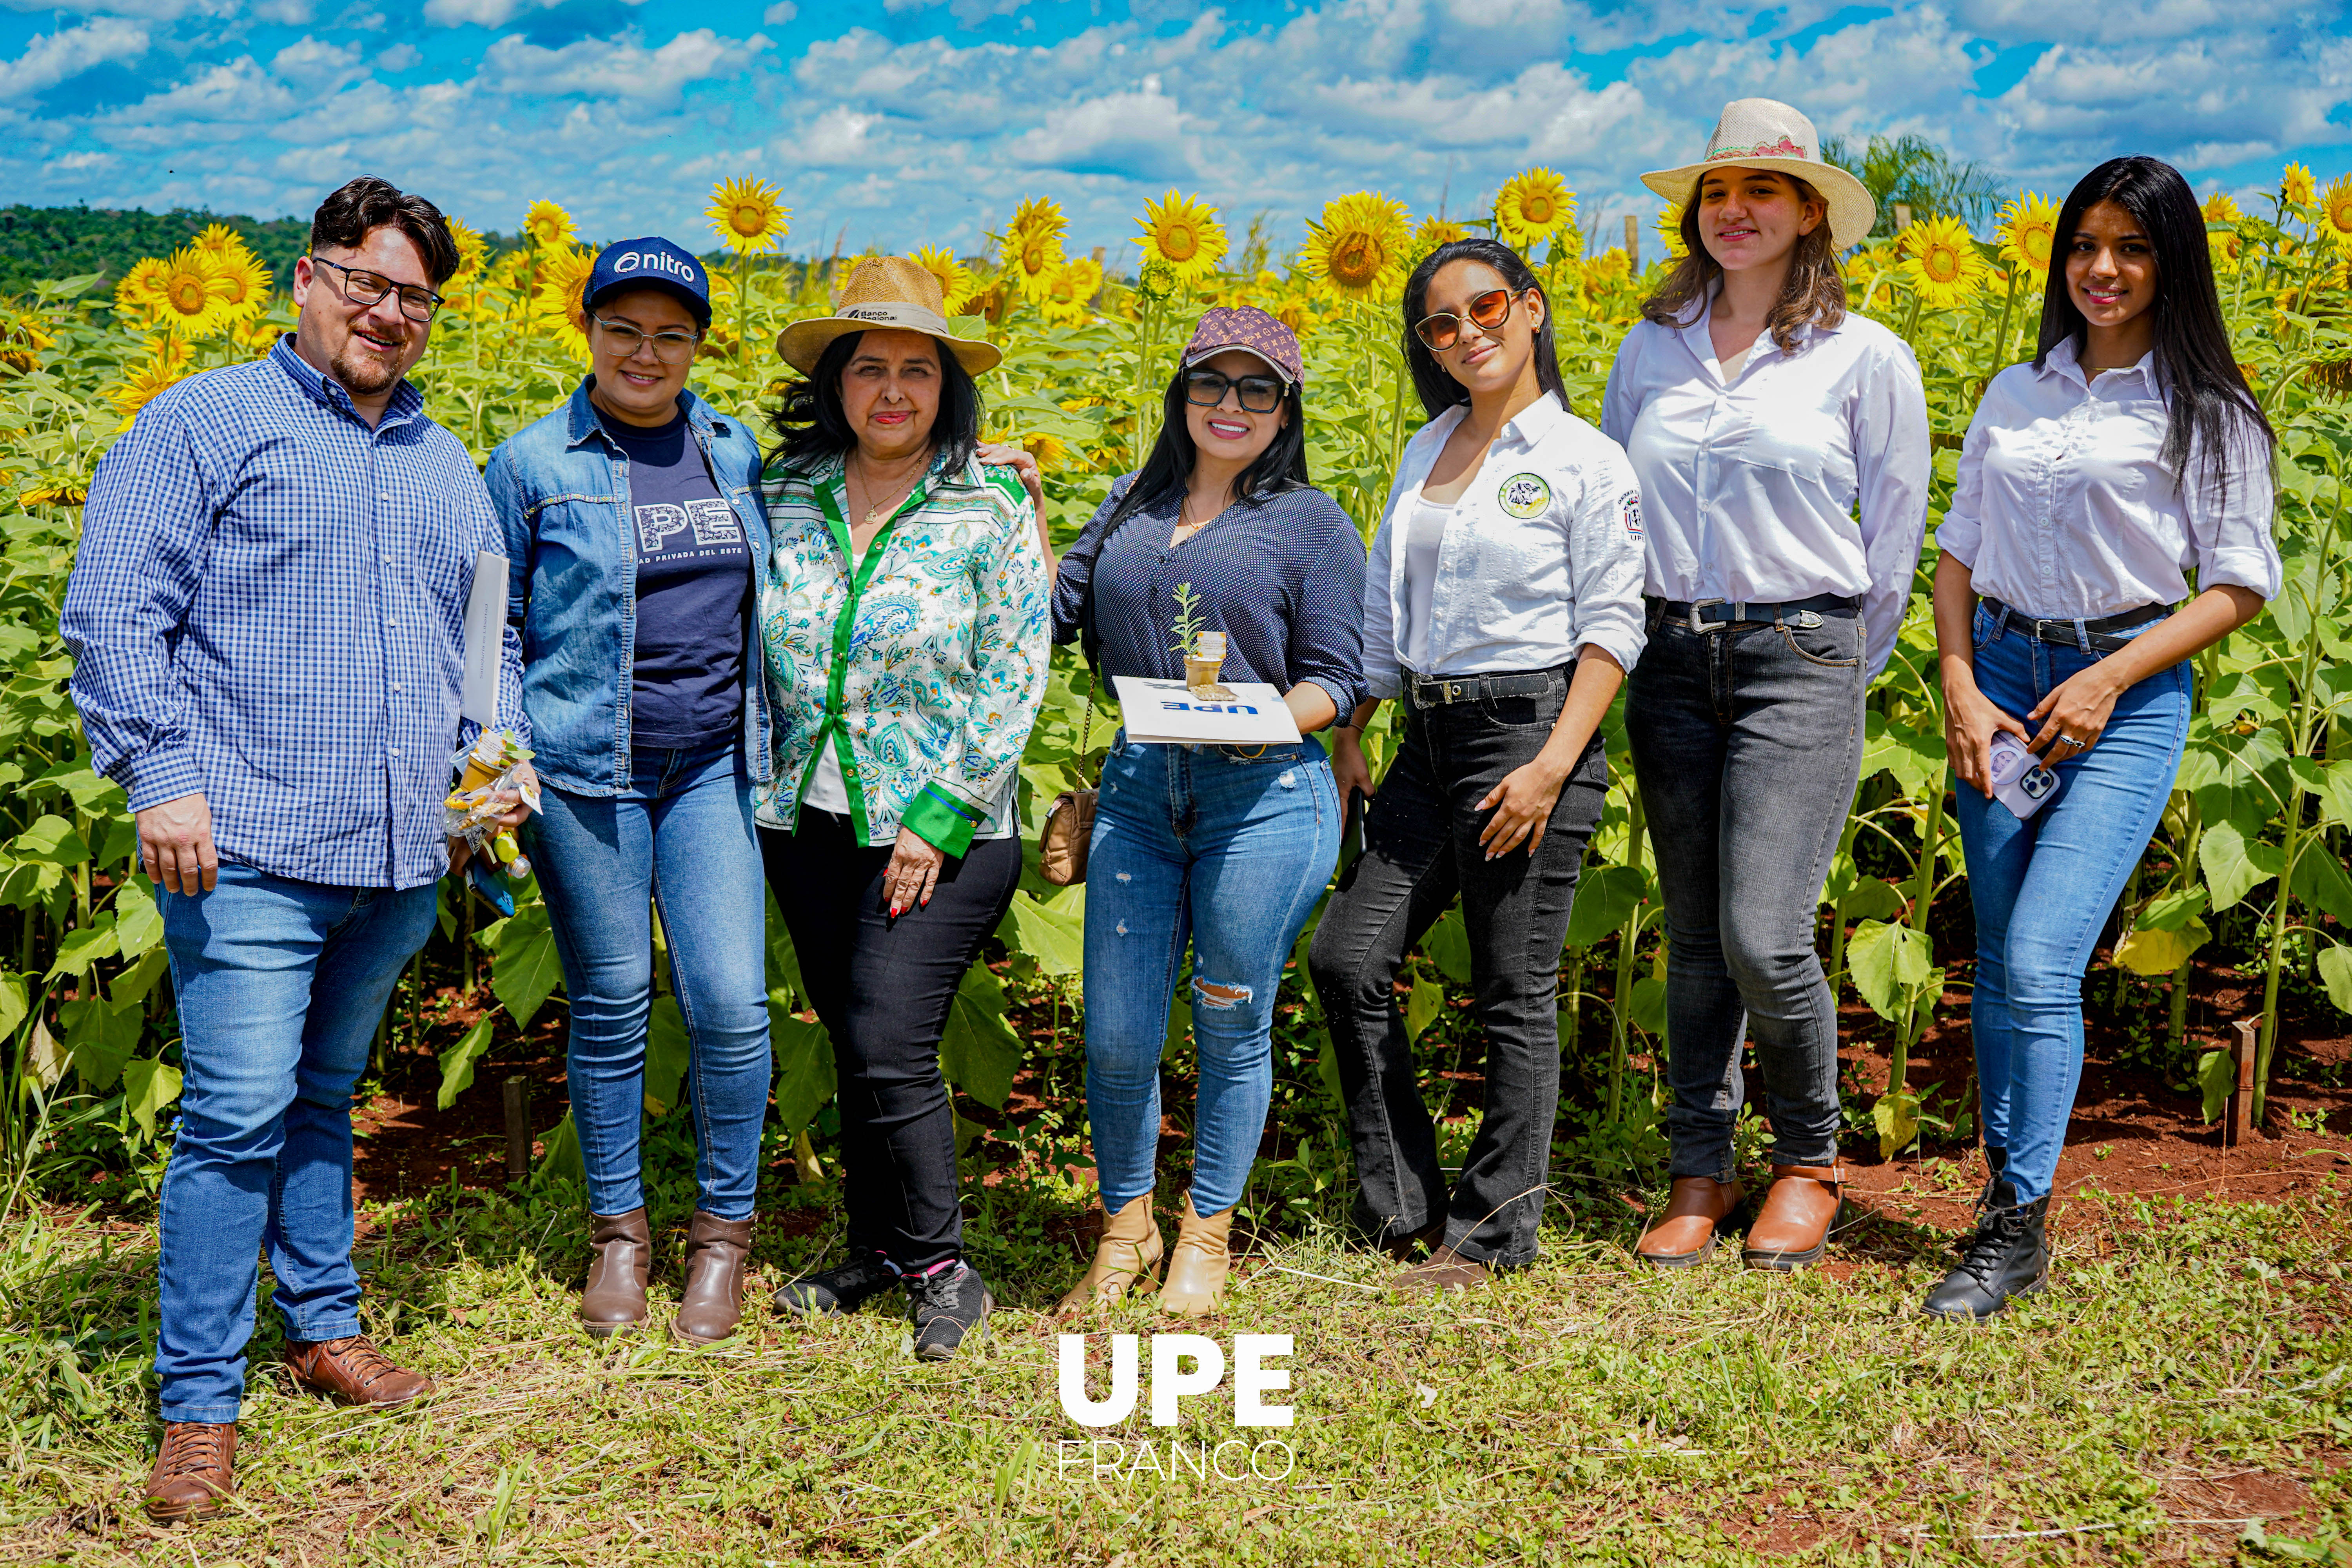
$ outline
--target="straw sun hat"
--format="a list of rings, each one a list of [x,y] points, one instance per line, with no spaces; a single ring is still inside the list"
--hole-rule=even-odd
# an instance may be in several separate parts
[[[974,376],[998,365],[1002,353],[984,340],[955,337],[945,314],[941,285],[931,272],[912,259],[892,255],[863,258],[855,267],[836,297],[835,315],[794,322],[782,330],[777,341],[777,352],[786,363],[805,374],[812,374],[827,346],[845,334],[874,329],[908,330],[932,336]]]
[[[1700,180],[1709,169],[1726,167],[1763,168],[1786,174],[1810,184],[1826,200],[1832,246],[1840,251],[1863,241],[1875,223],[1875,200],[1853,174],[1822,160],[1819,138],[1810,119],[1791,107],[1767,98],[1736,100],[1724,107],[1701,162],[1643,174],[1643,184],[1681,209],[1686,205]]]

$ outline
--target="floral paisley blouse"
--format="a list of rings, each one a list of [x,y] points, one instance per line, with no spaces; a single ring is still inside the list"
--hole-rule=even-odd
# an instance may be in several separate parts
[[[772,782],[758,787],[755,816],[764,826],[793,828],[822,746],[834,746],[860,843],[878,848],[893,845],[902,825],[949,855],[961,856],[975,838],[1003,838],[1017,830],[1018,764],[1046,688],[1049,624],[1047,586],[1031,501],[1009,470],[984,470],[975,458],[952,472],[937,460],[851,571],[843,457],[828,458],[808,471],[772,469],[761,482],[774,540],[757,607],[774,711]]]

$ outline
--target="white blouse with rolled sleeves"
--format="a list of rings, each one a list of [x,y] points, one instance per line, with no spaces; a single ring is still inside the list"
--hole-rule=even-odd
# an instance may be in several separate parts
[[[2241,423],[2225,458],[2226,488],[2220,499],[2203,483],[2194,453],[2185,486],[2160,459],[2170,419],[2168,401],[2153,354],[2086,383],[2072,340],[2053,348],[2039,368],[2029,363],[2011,366],[1995,378],[1981,399],[1962,449],[1953,500],[1937,531],[1938,548],[1969,567],[1974,591],[2036,619],[2097,619],[2149,605],[2173,605],[2189,595],[2186,571],[2195,568],[2199,588],[2234,584],[2272,599],[2282,586],[2283,565],[2272,531],[2274,495],[2270,449],[2250,420]]]
[[[1477,473],[1444,521],[1424,612],[1414,616],[1405,534],[1423,481],[1467,409],[1459,404],[1424,424],[1405,448],[1367,563],[1363,635],[1363,666],[1370,691],[1382,699],[1399,695],[1404,668],[1426,677],[1545,669],[1571,662],[1585,645],[1596,645],[1630,670],[1646,641],[1642,604],[1642,499],[1632,468],[1620,447],[1548,394],[1503,426]]]
[[[1639,477],[1647,519],[1646,593],[1669,601],[1787,602],[1827,594],[1859,598],[1867,635],[1867,668],[1874,679],[1890,658],[1907,604],[1924,532],[1931,461],[1924,388],[1910,346],[1877,321],[1850,312],[1833,328],[1816,323],[1801,330],[1793,354],[1762,333],[1727,380],[1712,350],[1708,323],[1711,303],[1680,329],[1643,321],[1632,329],[1618,352],[1603,399],[1601,430],[1623,445]]]

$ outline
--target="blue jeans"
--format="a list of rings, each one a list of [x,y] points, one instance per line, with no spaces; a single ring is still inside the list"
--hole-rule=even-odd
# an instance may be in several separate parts
[[[191,896],[157,889],[181,1027],[184,1079],[179,1124],[161,1195],[157,1369],[163,1420],[226,1423],[236,1420],[255,1319],[260,1250],[267,1247],[287,1337],[310,1342],[359,1333],[359,1281],[352,1266],[352,1095],[394,982],[435,923],[435,885],[397,891],[304,883],[224,861],[214,890]]]
[[[2142,679],[2120,696],[2102,737],[2085,754],[2054,764],[2061,786],[2033,816],[2021,822],[2003,805],[1962,784],[1954,792],[1979,940],[1972,1021],[1985,1142],[2009,1151],[2005,1173],[2023,1203],[2051,1192],[2084,1056],[2081,981],[2104,923],[2160,820],[2176,777],[2193,704],[2190,667],[2185,662]],[[2025,716],[2058,684],[2097,661],[2097,656],[2038,641],[2012,630],[1995,631],[1991,616],[1979,607],[1974,622],[1975,681],[1990,701],[2039,731]]]
[[[658,908],[669,952],[673,986],[690,1042],[687,1090],[697,1148],[698,1206],[720,1219],[741,1220],[753,1212],[771,1070],[764,952],[764,886],[741,751],[732,741],[706,750],[636,750],[630,789],[615,796],[582,796],[547,787],[533,853],[570,998],[567,1082],[593,1214],[615,1216],[643,1206],[639,1150],[653,970],[650,907]]]
[[[1192,1193],[1195,1213],[1212,1216],[1234,1206],[1243,1194],[1265,1128],[1272,1085],[1270,1034],[1276,993],[1293,945],[1335,867],[1341,821],[1328,763],[1318,742],[1271,747],[1251,761],[1232,751],[1127,742],[1123,737],[1105,760],[1087,864],[1085,977],[1088,1118],[1103,1200],[1111,1211],[1151,1191],[1160,1124],[1160,1068],[1172,995],[1189,939],[1195,953],[1190,1003],[1199,1070]]]

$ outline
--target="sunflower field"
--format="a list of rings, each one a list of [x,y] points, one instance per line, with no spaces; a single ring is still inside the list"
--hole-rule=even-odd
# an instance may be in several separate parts
[[[0,309],[0,1194],[89,1181],[96,1172],[152,1194],[166,1156],[181,1074],[158,916],[121,789],[91,771],[56,627],[93,464],[151,397],[184,376],[263,353],[293,320],[284,284],[218,225],[119,279],[59,279]],[[2240,359],[2280,437],[2278,529],[2287,587],[2262,617],[2198,659],[2199,714],[2165,821],[2113,920],[2111,946],[2090,981],[2159,1021],[2158,1048],[2190,1114],[2214,1115],[2232,1069],[2189,1028],[2200,953],[2222,952],[2258,983],[2264,1079],[2284,1017],[2352,1014],[2352,883],[2344,860],[2352,791],[2345,719],[2352,700],[2352,529],[2344,517],[2352,447],[2351,174],[2324,188],[2294,165],[2261,203],[2210,202],[2209,237]],[[1152,442],[1163,384],[1197,311],[1213,303],[1262,306],[1299,331],[1307,354],[1310,469],[1370,537],[1403,444],[1421,418],[1399,353],[1399,297],[1412,262],[1446,239],[1489,232],[1523,251],[1553,298],[1562,372],[1574,410],[1593,419],[1615,348],[1680,243],[1672,212],[1614,235],[1579,227],[1575,194],[1549,169],[1517,174],[1474,219],[1415,214],[1377,191],[1336,196],[1299,235],[1278,236],[1175,190],[1147,205],[1129,246],[1074,255],[1055,202],[1024,199],[978,256],[920,249],[952,313],[1006,350],[984,382],[990,437],[1026,446],[1044,471],[1051,531],[1065,544]],[[1895,659],[1871,695],[1864,776],[1820,907],[1820,940],[1837,988],[1883,1018],[1885,1082],[1853,1110],[1885,1153],[1969,1136],[1968,1096],[1915,1093],[1907,1059],[1937,1019],[1965,1016],[1966,893],[1933,666],[1932,535]],[[1593,1159],[1654,1177],[1662,1156],[1663,921],[1637,789],[1613,720],[1612,784],[1560,961],[1560,1039],[1570,1068],[1565,1125]],[[1937,517],[1977,397],[1995,372],[2032,351],[2057,205],[2025,192],[2003,208],[1991,241],[1934,217],[1846,258],[1851,305],[1906,335],[1924,369],[1935,438]],[[463,259],[416,379],[433,413],[478,457],[568,396],[586,364],[581,292],[593,253],[560,205],[540,200],[520,216],[521,247],[493,258],[474,228],[455,225]],[[546,912],[529,886],[506,920],[445,883],[442,925],[381,1030],[376,1073],[426,1075],[445,1109],[562,994]],[[1013,1021],[1050,1019],[1055,1041],[1076,1038],[1085,892],[1028,878],[1000,934],[1004,953],[971,970],[942,1055],[976,1128],[1003,1107],[1042,1031]],[[716,321],[695,375],[708,399],[763,424],[782,385],[772,335],[789,321],[830,311],[830,284],[855,258],[788,258],[783,192],[748,177],[712,191]],[[1280,1158],[1266,1161],[1252,1202],[1307,1203],[1336,1181],[1327,1149],[1345,1146],[1333,1063],[1301,965],[1282,995],[1276,1064]],[[778,921],[770,922],[779,1142],[821,1173],[833,1062]],[[1062,649],[1024,769],[1031,814],[1092,771],[1113,730],[1082,665]],[[1408,966],[1405,1014],[1433,1065],[1463,1047],[1466,950],[1458,910],[1441,921]],[[687,1047],[675,1001],[656,1008],[646,1099],[656,1117],[677,1102]],[[545,1132],[545,1166],[577,1169],[567,1120]],[[1393,747],[1384,711],[1367,742],[1377,769]],[[1171,1025],[1174,1071],[1187,1059],[1181,1004]],[[452,997],[480,1005],[462,1028],[447,1021]]]

